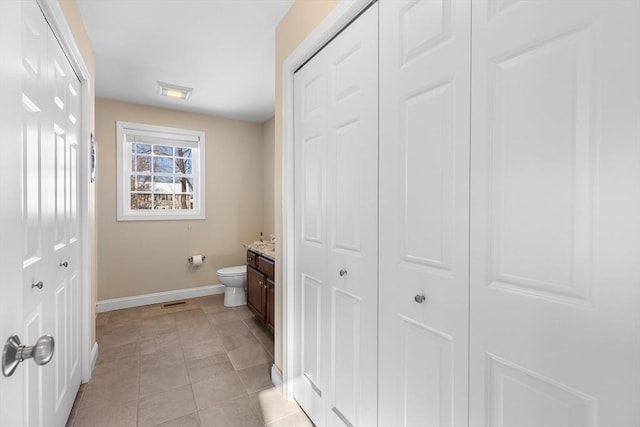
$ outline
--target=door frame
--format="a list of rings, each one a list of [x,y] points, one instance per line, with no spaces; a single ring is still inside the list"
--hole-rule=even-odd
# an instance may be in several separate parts
[[[293,385],[295,378],[295,320],[295,229],[294,192],[295,188],[294,163],[294,73],[371,4],[378,0],[341,0],[331,13],[310,33],[284,61],[282,65],[282,162],[282,234],[282,284],[283,318],[282,322],[283,370],[283,396],[289,400],[293,400]]]
[[[78,46],[58,0],[35,0],[42,11],[48,23],[80,81],[81,87],[81,124],[79,145],[79,208],[81,236],[81,254],[80,258],[81,284],[81,311],[80,315],[81,329],[81,380],[84,384],[90,380],[93,367],[97,359],[98,351],[97,342],[92,343],[93,307],[91,265],[93,250],[93,236],[91,232],[91,214],[96,210],[90,208],[91,194],[91,122],[91,75]]]

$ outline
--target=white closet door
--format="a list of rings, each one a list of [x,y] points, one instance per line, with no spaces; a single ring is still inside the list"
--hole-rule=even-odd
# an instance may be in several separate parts
[[[640,126],[640,2],[631,1],[473,1],[473,60],[471,252],[471,359],[470,425],[493,427],[632,427],[640,425],[640,309]]]
[[[294,82],[295,182],[295,262],[294,270],[295,280],[295,365],[294,397],[317,426],[326,426],[326,411],[324,399],[329,393],[328,375],[329,365],[329,326],[324,318],[330,306],[327,278],[327,258],[328,236],[326,216],[327,101],[326,51],[322,50],[294,75]]]
[[[45,158],[48,163],[42,172],[43,184],[42,190],[46,208],[45,223],[47,234],[45,256],[49,267],[42,301],[45,308],[45,323],[56,340],[56,355],[46,373],[44,384],[45,402],[51,405],[44,425],[64,425],[71,410],[81,380],[80,353],[80,327],[81,276],[80,261],[80,224],[78,211],[79,187],[80,89],[80,83],[52,31],[47,25],[48,37],[48,77],[45,108],[46,126]]]
[[[78,149],[80,130],[80,84],[62,50],[34,0],[22,3],[22,91],[23,123],[21,155],[22,223],[22,282],[24,330],[16,332],[25,345],[33,345],[41,335],[50,334],[55,338],[54,357],[48,365],[38,366],[29,359],[18,368],[25,371],[25,426],[65,426],[80,383],[80,245],[78,207],[79,196],[78,187]],[[41,287],[32,286],[41,282]]]
[[[377,125],[377,33],[378,7],[374,4],[295,74],[294,82],[295,102],[295,133],[296,289],[296,359],[298,363],[293,395],[317,426],[373,426],[377,424],[377,169],[378,144]]]
[[[331,340],[328,344],[331,348],[329,408],[327,423],[332,426],[375,426],[377,422],[377,334],[378,284],[377,275],[378,185],[378,5],[374,4],[326,47],[328,75],[328,109],[327,208],[329,236],[327,274],[330,296],[330,309],[325,312],[324,325],[330,328]]]
[[[468,256],[470,59],[470,4],[469,0],[451,1],[384,1],[380,1],[380,198],[380,340],[379,417],[381,426],[466,426],[468,409]]]

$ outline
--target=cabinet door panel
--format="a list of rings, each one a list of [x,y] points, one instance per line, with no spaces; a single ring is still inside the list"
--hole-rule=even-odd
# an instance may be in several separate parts
[[[267,285],[266,292],[266,304],[265,317],[266,317],[265,321],[268,327],[273,331],[274,325],[274,301],[275,303],[274,297],[275,293],[274,292],[274,281],[268,278],[266,280]]]
[[[247,306],[256,316],[260,320],[264,322],[265,320],[265,309],[264,305],[265,299],[265,288],[266,280],[264,275],[250,266],[247,266]]]

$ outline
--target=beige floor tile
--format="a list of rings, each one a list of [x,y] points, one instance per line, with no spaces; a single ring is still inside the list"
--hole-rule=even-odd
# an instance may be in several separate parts
[[[258,344],[259,342],[255,336],[251,334],[243,334],[239,335],[222,336],[222,342],[226,350],[227,351],[231,351],[244,346]]]
[[[194,360],[225,353],[225,349],[222,342],[222,338],[216,335],[204,340],[192,341],[188,343],[184,343],[182,344],[185,360]]]
[[[137,379],[140,371],[140,363],[138,358],[132,358],[130,359],[123,359],[111,362],[107,362],[97,365],[92,374],[92,380],[87,386],[87,390],[98,386],[104,386],[116,384],[120,382],[125,382]]]
[[[271,358],[260,343],[252,345],[244,346],[228,352],[228,355],[235,369],[243,369],[248,367],[270,362]]]
[[[273,387],[271,380],[270,370],[272,365],[270,364],[262,364],[236,371],[237,372],[248,393],[251,393]]]
[[[259,341],[265,348],[272,357],[274,353],[274,335],[263,326],[255,329],[254,328],[253,333]]]
[[[174,332],[145,339],[141,341],[140,346],[141,346],[140,353],[141,356],[145,356],[163,351],[169,351],[175,348],[181,347],[180,339],[176,330]]]
[[[229,322],[221,324],[217,324],[216,328],[220,336],[227,336],[247,334],[251,332],[247,326],[243,321],[232,321],[234,322]]]
[[[96,366],[116,362],[129,364],[139,359],[141,347],[140,341],[127,344],[114,346],[100,347],[100,349]]]
[[[199,411],[200,421],[202,426],[239,427],[261,427],[262,423],[261,419],[257,413],[252,410],[249,398],[246,395],[240,398],[215,405],[205,410]]]
[[[158,425],[157,427],[200,427],[201,425],[199,419],[198,413],[196,412],[191,414],[186,415],[174,420],[168,421],[164,423]],[[209,427],[204,425],[203,425],[203,427]]]
[[[176,324],[160,324],[158,325],[152,325],[140,326],[139,330],[140,334],[140,339],[142,340],[155,337],[177,333],[178,330]]]
[[[256,329],[257,328],[262,328],[264,327],[264,323],[258,320],[255,316],[252,316],[244,320],[244,322],[248,328],[252,331]]]
[[[112,406],[98,407],[91,410],[84,411],[78,415],[73,424],[74,427],[136,427],[137,423],[137,402],[133,401],[125,404]]]
[[[83,413],[88,410],[91,411],[98,407],[105,407],[119,405],[138,400],[139,385],[137,375],[135,378],[127,380],[121,380],[114,382],[110,382],[103,384],[95,382],[86,386],[80,406],[79,413]]]
[[[142,356],[140,360],[141,372],[145,372],[177,364],[184,361],[184,355],[181,346],[175,346],[175,347],[166,349],[158,352]]]
[[[266,427],[314,427],[314,425],[305,414],[301,411],[296,413],[275,421],[266,425]]]
[[[201,381],[209,377],[235,371],[226,353],[222,353],[217,355],[189,361],[187,361],[187,369],[192,383]]]
[[[215,337],[219,336],[219,330],[215,328],[210,325],[205,325],[207,326],[197,328],[193,328],[184,330],[180,330],[178,334],[183,345],[196,341],[205,340]]]
[[[138,419],[138,423],[139,427],[155,426],[164,422],[177,419],[181,417],[195,412],[196,407],[191,386],[187,385],[179,388],[156,394],[144,397],[139,400]]]
[[[181,363],[162,368],[151,370],[141,373],[140,378],[140,397],[142,397],[176,388],[185,385],[190,384],[190,381],[185,364],[182,361]]]
[[[110,316],[111,312],[105,312],[101,313],[98,313],[96,317],[96,326],[103,326],[107,324]]]
[[[198,410],[206,409],[215,404],[234,399],[246,395],[244,386],[236,372],[229,372],[205,379],[201,381],[192,384],[194,394]]]
[[[261,416],[264,423],[267,424],[294,414],[302,410],[295,401],[288,401],[282,397],[282,391],[280,387],[274,387],[269,389],[254,393],[250,395],[251,401],[254,407]]]
[[[212,325],[217,325],[234,321],[241,321],[250,317],[254,315],[241,307],[242,308],[232,308],[227,310],[221,311],[214,313],[208,314],[207,317]]]
[[[100,347],[104,348],[139,342],[140,338],[140,332],[137,325],[135,325],[130,327],[124,326],[105,331],[99,342]],[[106,328],[109,329],[109,323]]]
[[[110,313],[109,319],[108,323],[112,325],[115,324],[126,324],[133,321],[140,319],[140,310],[137,308],[127,308],[129,309],[124,309],[112,311]]]

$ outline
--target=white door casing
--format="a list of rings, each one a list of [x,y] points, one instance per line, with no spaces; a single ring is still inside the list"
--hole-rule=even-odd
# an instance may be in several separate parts
[[[296,73],[294,92],[297,107],[295,112],[296,254],[295,260],[297,331],[297,375],[294,385],[294,396],[318,426],[331,425],[376,425],[377,375],[377,62],[377,5],[373,5]]]
[[[24,344],[32,346],[41,335],[52,334],[56,342],[54,357],[48,365],[40,367],[28,360],[21,364],[11,378],[3,380],[3,389],[13,383],[9,392],[15,399],[12,406],[16,425],[43,426],[64,426],[80,383],[81,368],[80,339],[80,309],[82,292],[79,278],[81,269],[80,256],[78,151],[80,134],[80,84],[36,2],[18,2],[20,10],[13,10],[18,27],[12,37],[17,43],[15,53],[19,56],[16,88],[21,93],[11,108],[21,113],[17,137],[7,138],[3,148],[14,147],[3,158],[14,165],[3,169],[14,173],[3,177],[3,187],[15,189],[17,197],[9,190],[1,211],[12,218],[2,224],[18,232],[18,240],[3,239],[3,258],[13,262],[2,266],[2,274],[16,279],[3,288],[3,302],[8,295],[11,308],[2,311],[2,324],[12,325],[3,338],[16,333]],[[2,407],[2,420],[6,421],[5,414],[10,409]],[[66,269],[59,264],[64,261],[68,262]],[[42,288],[31,286],[41,282]]]
[[[468,395],[468,243],[470,64],[470,1],[407,1],[380,1],[380,255],[379,259],[380,301],[379,315],[380,335],[379,410],[381,426],[467,426]],[[414,298],[426,297],[422,304]]]
[[[473,1],[473,31],[471,229],[471,295],[470,426],[631,427],[640,424],[640,339],[640,296],[638,260],[640,256],[640,128],[640,3],[624,1],[566,1],[544,2],[522,1]]]

